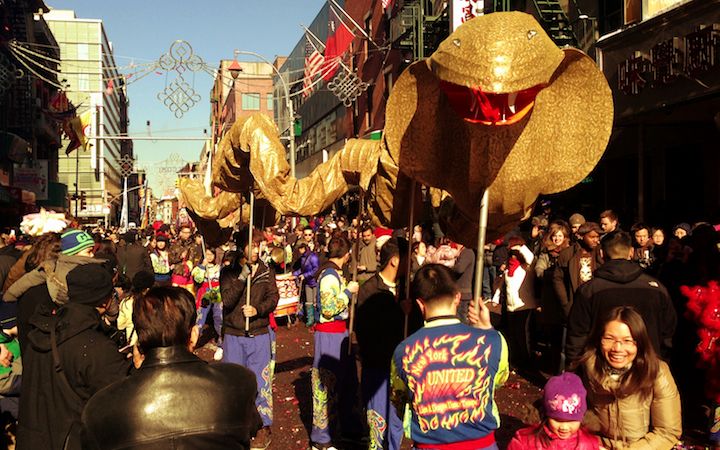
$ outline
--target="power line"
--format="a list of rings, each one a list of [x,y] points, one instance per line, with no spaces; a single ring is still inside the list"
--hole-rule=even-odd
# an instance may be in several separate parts
[[[126,56],[111,54],[101,52],[100,55],[116,58],[123,58],[133,60],[140,60],[152,62],[153,60],[151,59]],[[50,48],[59,50],[61,48],[58,46],[44,44],[28,42],[16,41],[24,45],[39,47]]]
[[[33,59],[25,52],[29,51],[20,46],[14,45],[11,43],[10,48],[16,56],[20,54],[24,57],[25,60],[47,71],[56,75],[65,75],[74,73],[81,74],[94,74],[88,71],[66,72],[59,69],[52,68]],[[118,76],[102,77],[102,80],[106,82],[112,80],[123,80],[127,83],[129,82],[128,78],[145,71],[151,71],[158,67],[156,62],[151,65],[148,63],[142,63],[144,64],[134,66],[140,69],[128,75],[118,73]],[[67,61],[60,61],[42,54],[30,51],[34,55],[58,64],[62,62],[67,64]],[[102,68],[108,68],[106,65]],[[84,67],[76,66],[84,69]]]
[[[15,56],[16,60],[22,64],[26,69],[40,79],[51,85],[60,89],[64,89],[64,86],[62,86],[56,82],[49,79],[42,75],[37,72],[32,68],[21,58],[19,54],[11,49],[11,53]]]
[[[17,49],[21,50],[27,54],[35,56],[49,61],[58,64],[64,64],[73,65],[77,67],[82,67],[81,65],[72,63],[70,59],[59,59],[53,58],[49,56],[38,52],[26,47],[21,42],[17,41],[11,41],[10,45]],[[147,62],[149,63],[136,64],[132,64],[125,66],[111,66],[103,65],[104,69],[110,70],[114,69],[118,71],[132,68],[140,66],[149,65],[153,64],[155,62]]]

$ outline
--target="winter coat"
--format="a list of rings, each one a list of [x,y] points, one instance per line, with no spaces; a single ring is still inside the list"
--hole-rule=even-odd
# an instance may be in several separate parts
[[[666,288],[656,279],[646,274],[639,265],[631,261],[614,259],[607,262],[595,272],[594,278],[580,287],[577,292],[568,323],[566,354],[570,360],[577,359],[583,351],[586,341],[597,320],[601,320],[608,311],[617,306],[633,306],[643,318],[651,341],[658,355],[667,357],[672,346],[672,339],[675,331],[677,320],[676,312]]]
[[[561,304],[553,285],[553,277],[555,268],[559,254],[551,251],[543,250],[537,259],[535,266],[535,272],[540,285],[539,289],[541,312],[538,317],[539,324],[555,326],[565,323],[565,315]]]
[[[582,253],[582,248],[578,242],[560,252],[553,274],[553,283],[555,290],[557,296],[563,309],[564,316],[568,318],[574,299],[574,295],[581,283],[580,276],[580,257]],[[602,265],[602,260],[598,246],[591,253],[595,270]]]
[[[47,260],[36,269],[25,274],[16,281],[5,294],[5,301],[18,301],[17,319],[18,337],[23,353],[27,344],[27,335],[30,330],[29,320],[39,305],[44,305],[50,308],[67,302],[67,274],[78,265],[93,263],[102,263],[106,260],[82,256],[70,256],[60,255],[56,260]]]
[[[378,269],[378,256],[376,248],[376,240],[374,236],[369,244],[360,243],[358,262],[358,266],[364,266],[366,270],[358,271],[358,275],[357,279],[361,283],[368,280],[375,274]]]
[[[397,345],[403,340],[404,314],[397,301],[396,296],[378,273],[360,286],[358,294],[358,300],[355,331],[359,346],[361,362],[363,368],[369,367],[384,370],[389,374],[393,353]],[[400,287],[396,285],[396,289]]]
[[[53,305],[41,305],[30,319],[31,330],[28,334],[29,345],[23,351],[23,376],[20,399],[20,414],[18,422],[17,449],[61,449],[74,423],[78,421],[84,405],[97,391],[126,376],[130,365],[123,354],[119,353],[114,343],[100,331],[100,317],[95,307],[70,303],[55,310]],[[55,350],[51,343],[55,338]],[[54,349],[57,353],[57,360],[54,354]]]
[[[465,247],[459,253],[452,270],[457,274],[458,278],[456,283],[461,295],[461,300],[468,300],[472,298],[473,279],[475,268],[475,254],[472,249]]]
[[[113,384],[100,391],[90,399],[82,413],[81,425],[82,449],[89,450],[174,448],[179,449],[248,449],[251,437],[262,425],[255,406],[257,387],[254,375],[248,369],[236,364],[218,363],[210,365],[195,356],[182,346],[148,349],[140,369],[131,376]]]
[[[318,257],[316,253],[307,249],[305,252],[300,258],[300,268],[292,273],[296,276],[303,275],[305,285],[311,288],[317,287],[317,281],[314,276],[316,273],[320,265]]]
[[[419,269],[425,265],[428,262],[427,257],[423,257],[422,264],[419,259],[417,255],[412,255],[411,258],[411,266],[410,268],[411,280],[414,279],[415,274],[419,271]]]
[[[27,259],[30,254],[30,250],[25,250],[22,254],[17,261],[13,264],[8,273],[6,277],[2,286],[2,292],[6,292],[9,288],[11,286],[24,275],[27,273],[26,265],[27,263]]]
[[[526,246],[522,245],[519,251],[522,261],[513,262],[512,260],[508,262],[508,266],[504,272],[507,308],[508,312],[532,309],[537,308],[537,302],[535,298],[535,290],[534,286],[535,280],[534,259],[534,255],[530,249]]]
[[[21,348],[21,352],[24,354],[29,343],[27,336],[31,329],[30,320],[35,313],[36,309],[42,305],[47,308],[52,308],[57,307],[52,300],[49,294],[48,289],[46,284],[42,284],[29,289],[22,295],[18,301],[17,320],[18,338]]]
[[[169,263],[172,267],[174,264],[173,275],[190,278],[189,271],[199,262],[200,256],[197,246],[191,239],[186,240],[179,240],[171,245],[168,252],[169,256]],[[185,259],[182,254],[186,252]]]
[[[22,252],[14,248],[14,246],[11,245],[0,248],[0,290],[13,266],[22,255]]]
[[[618,449],[669,450],[677,443],[682,433],[681,403],[677,387],[669,368],[665,362],[660,361],[659,371],[651,395],[643,397],[639,392],[619,399],[612,393],[618,383],[609,374],[602,382],[603,390],[597,393],[588,388],[588,411],[585,419],[590,429],[601,437],[603,446],[609,450]]]
[[[224,267],[220,274],[220,289],[223,306],[223,329],[226,334],[238,336],[245,336],[245,317],[241,307],[246,304],[246,294],[247,278],[250,273],[249,266],[244,265],[240,268]],[[274,271],[266,266],[263,262],[258,260],[255,274],[251,276],[250,305],[257,309],[257,315],[250,318],[248,334],[253,335],[268,334],[269,316],[277,306],[279,295]]]
[[[506,450],[599,450],[600,446],[600,439],[583,427],[578,430],[575,435],[567,439],[560,439],[555,437],[549,436],[549,442],[546,446],[537,436],[539,427],[545,426],[541,424],[517,430]]]
[[[121,273],[124,273],[131,281],[137,272],[144,271],[150,273],[154,272],[150,256],[146,248],[139,243],[133,243],[119,248],[117,253],[119,269]]]
[[[26,274],[13,284],[4,295],[3,300],[7,302],[17,301],[26,291],[32,287],[43,284],[47,284],[49,294],[54,302],[60,305],[67,303],[68,299],[67,275],[72,270],[80,265],[91,264],[102,264],[106,260],[83,256],[74,255],[76,256],[59,255],[56,260],[48,260],[32,271]]]

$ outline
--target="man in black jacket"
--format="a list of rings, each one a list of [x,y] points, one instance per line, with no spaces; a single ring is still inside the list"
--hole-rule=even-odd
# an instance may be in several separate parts
[[[605,263],[595,271],[593,279],[582,285],[577,291],[568,322],[568,333],[566,349],[567,358],[571,362],[579,358],[584,350],[586,341],[596,321],[600,320],[611,309],[618,306],[633,306],[643,318],[655,350],[659,355],[667,359],[676,325],[677,317],[669,295],[665,287],[656,279],[644,273],[642,268],[631,260],[634,252],[630,235],[622,230],[604,236],[601,244]]]
[[[126,233],[123,237],[125,245],[118,248],[117,255],[118,263],[120,272],[132,280],[137,273],[142,271],[154,273],[151,260],[147,249],[141,243],[137,242],[137,235],[136,231],[132,230]]]
[[[82,448],[88,450],[154,448],[248,449],[251,438],[260,427],[261,422],[255,407],[256,387],[253,374],[249,370],[234,364],[208,364],[191,353],[199,337],[194,299],[191,294],[181,287],[153,288],[135,302],[134,311],[138,342],[134,356],[135,367],[139,370],[131,376],[102,390],[90,399],[82,414]]]
[[[262,419],[263,427],[253,441],[252,448],[267,448],[271,440],[270,427],[273,421],[272,400],[272,343],[269,331],[269,316],[276,308],[279,297],[274,271],[263,263],[258,257],[259,252],[258,243],[253,242],[251,246],[250,261],[245,262],[243,254],[237,254],[243,259],[221,269],[220,286],[223,308],[223,361],[242,365],[251,370],[256,375],[258,394],[256,400],[257,409]],[[247,301],[248,278],[250,282],[249,305]]]
[[[370,448],[399,449],[402,436],[402,421],[389,400],[390,365],[395,347],[403,340],[404,314],[397,299],[399,294],[405,296],[399,290],[398,275],[401,270],[405,274],[407,267],[407,240],[394,238],[387,241],[380,249],[380,271],[363,283],[359,290],[355,332],[359,346],[362,370],[361,375],[361,388],[363,401],[367,409],[368,427],[370,431]]]
[[[460,304],[458,308],[458,315],[461,322],[468,324],[468,319],[467,315],[470,302],[472,298],[473,284],[473,280],[475,269],[475,254],[473,250],[461,244],[457,244],[458,254],[456,261],[452,269],[458,278],[457,285],[461,295]]]
[[[61,307],[41,303],[30,320],[29,344],[23,350],[23,377],[21,389],[17,439],[17,449],[62,449],[65,441],[89,398],[99,390],[126,376],[129,368],[129,362],[118,350],[112,340],[101,332],[101,315],[111,297],[113,286],[109,272],[99,264],[88,264],[79,266],[69,272],[67,278],[69,302]]]

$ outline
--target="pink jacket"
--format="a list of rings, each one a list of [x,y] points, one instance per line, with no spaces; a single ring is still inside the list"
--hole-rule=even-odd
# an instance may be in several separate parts
[[[559,439],[551,436],[548,444],[544,445],[536,435],[536,431],[541,425],[535,425],[517,431],[509,445],[507,450],[598,450],[600,447],[600,439],[582,427],[580,428],[575,436],[568,439]]]

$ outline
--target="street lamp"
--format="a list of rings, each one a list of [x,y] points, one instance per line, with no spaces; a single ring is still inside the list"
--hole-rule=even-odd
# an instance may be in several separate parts
[[[237,79],[242,69],[237,60],[237,55],[231,64],[228,68],[228,69],[234,81]]]
[[[282,85],[286,101],[286,107],[288,112],[289,122],[288,133],[289,131],[289,150],[290,160],[291,176],[294,178],[296,174],[295,169],[295,153],[294,130],[294,114],[292,102],[290,98],[287,84],[279,71],[271,62],[261,55],[255,52],[239,50],[235,50],[234,52],[236,56],[240,54],[253,56],[261,60],[270,66],[277,75]],[[241,70],[237,60],[235,60],[228,69],[230,71],[235,64]],[[231,70],[231,76],[236,79],[239,74],[239,70],[235,75]]]

